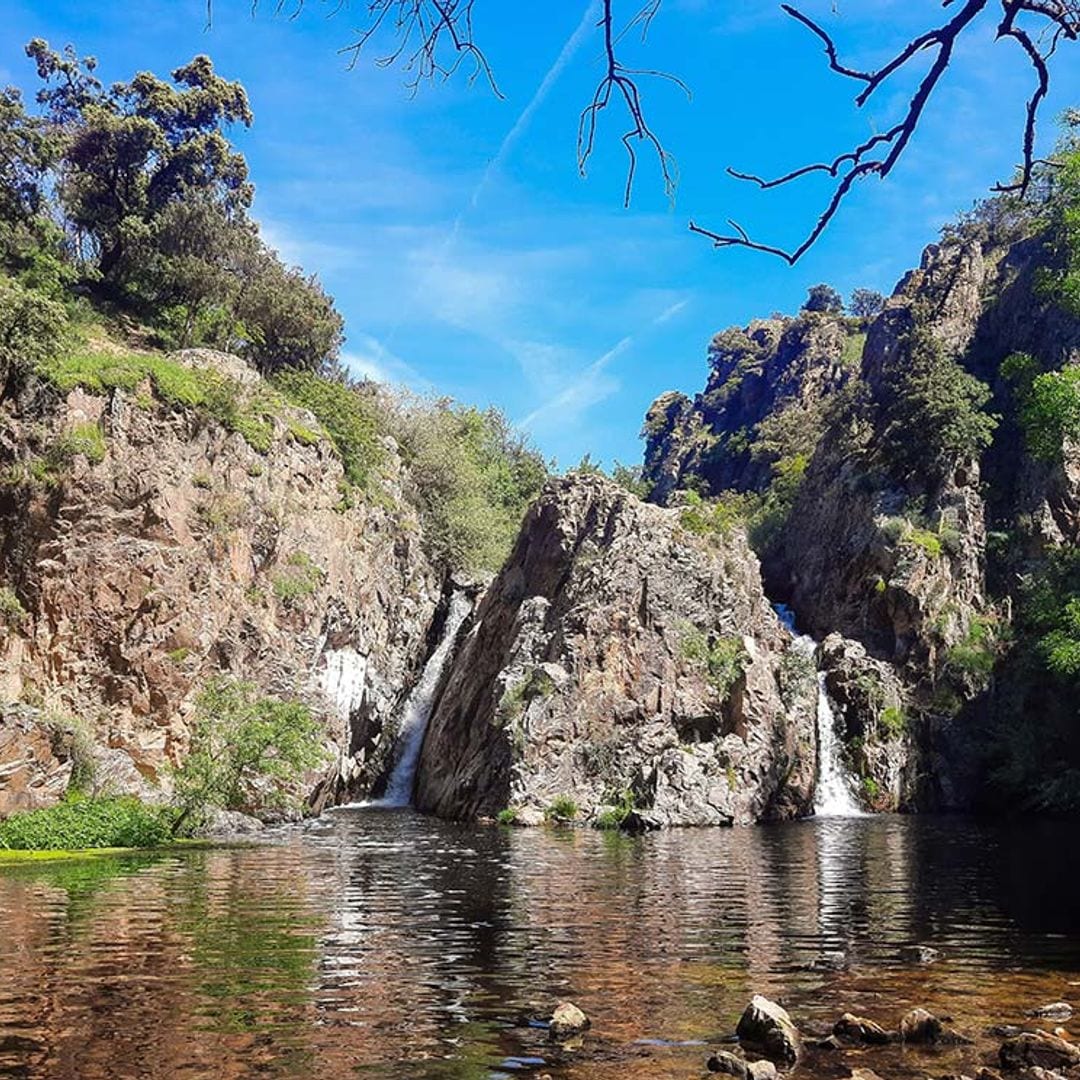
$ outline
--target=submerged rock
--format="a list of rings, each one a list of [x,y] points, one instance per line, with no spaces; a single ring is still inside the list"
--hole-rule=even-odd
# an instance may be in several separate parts
[[[1075,1009],[1068,1003],[1062,1001],[1045,1005],[1028,1011],[1025,1015],[1029,1017],[1057,1021],[1068,1021],[1073,1015]]]
[[[906,1013],[901,1019],[899,1029],[900,1037],[903,1042],[915,1044],[927,1044],[937,1042],[945,1031],[941,1020],[925,1009],[921,1008],[915,1008]]]
[[[926,964],[934,963],[941,958],[941,951],[925,945],[911,945],[904,947],[901,951],[901,958],[909,963]]]
[[[760,995],[755,995],[744,1011],[737,1027],[737,1034],[742,1041],[759,1050],[771,1060],[793,1065],[801,1053],[801,1041],[799,1033],[788,1013],[779,1005]]]
[[[999,1050],[1000,1064],[1007,1070],[1015,1070],[1033,1066],[1053,1069],[1060,1068],[1069,1068],[1080,1065],[1080,1048],[1057,1035],[1038,1031],[1020,1034],[1006,1041]]]
[[[571,1002],[561,1002],[556,1007],[550,1019],[549,1036],[553,1041],[564,1041],[582,1033],[590,1026],[590,1021],[583,1011]]]
[[[877,1023],[871,1020],[846,1012],[836,1023],[833,1028],[833,1034],[839,1038],[846,1041],[870,1045],[885,1045],[892,1041],[893,1036]]]

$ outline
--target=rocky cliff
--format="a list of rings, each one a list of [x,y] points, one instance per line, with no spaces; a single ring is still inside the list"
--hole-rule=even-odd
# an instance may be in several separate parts
[[[603,478],[578,475],[552,482],[528,515],[515,549],[481,601],[431,720],[420,765],[417,802],[421,808],[456,817],[492,814],[508,806],[525,819],[572,799],[580,816],[594,818],[618,805],[657,825],[726,824],[795,816],[808,811],[813,789],[816,745],[813,718],[814,686],[786,659],[790,642],[762,593],[758,563],[740,529],[725,536],[699,536],[686,527],[681,511],[647,505]]]
[[[993,730],[1009,723],[1000,703],[1010,699],[1010,623],[1014,607],[1055,556],[1076,542],[1079,499],[1075,456],[1067,444],[1055,464],[1034,459],[1019,428],[1017,390],[1001,372],[1005,359],[1020,351],[1033,356],[1037,371],[1056,371],[1080,361],[1080,325],[1037,287],[1046,249],[1037,239],[959,233],[926,250],[920,267],[903,278],[881,314],[868,327],[860,359],[835,369],[821,335],[831,327],[853,326],[837,317],[805,314],[763,337],[763,323],[717,335],[706,392],[693,401],[664,394],[648,412],[646,466],[658,502],[678,501],[678,487],[696,489],[731,503],[731,491],[762,491],[762,501],[736,504],[758,527],[757,541],[769,593],[791,605],[800,627],[823,642],[818,659],[835,702],[850,765],[862,778],[867,805],[965,809],[978,802],[989,768],[986,745]],[[754,409],[745,399],[749,369]],[[773,461],[771,477],[756,465]]]
[[[150,378],[129,389],[60,391],[40,379],[29,379],[4,401],[0,417],[0,574],[8,609],[0,627],[0,701],[8,702],[0,720],[0,813],[53,801],[62,793],[80,747],[96,760],[97,774],[116,788],[151,793],[186,749],[193,698],[210,676],[226,673],[254,682],[266,692],[306,700],[323,717],[338,759],[318,797],[366,792],[383,769],[397,723],[397,706],[424,661],[443,581],[423,550],[419,518],[402,494],[403,471],[393,446],[388,446],[376,497],[344,498],[343,466],[311,415],[285,406],[263,417],[270,434],[255,447],[242,434],[161,397]],[[239,362],[216,354],[191,353],[172,358],[181,368],[212,368],[247,396],[261,392],[261,379]]]

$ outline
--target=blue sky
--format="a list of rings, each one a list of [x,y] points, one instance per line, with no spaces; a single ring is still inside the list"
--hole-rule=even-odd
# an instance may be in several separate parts
[[[668,388],[697,392],[705,378],[705,346],[714,331],[764,314],[798,309],[810,284],[825,280],[846,292],[861,285],[889,291],[943,224],[1013,169],[1030,75],[1014,46],[991,44],[992,19],[964,49],[901,167],[885,182],[864,183],[817,247],[795,268],[751,251],[718,252],[686,231],[688,218],[719,227],[731,216],[769,241],[796,243],[818,213],[829,189],[817,180],[766,196],[723,175],[727,164],[767,174],[839,152],[894,119],[912,85],[903,81],[861,113],[850,104],[856,87],[828,74],[817,40],[781,13],[775,0],[666,0],[646,46],[627,38],[625,60],[673,71],[693,88],[691,102],[670,83],[645,84],[649,118],[679,162],[680,182],[674,207],[666,200],[653,162],[642,157],[631,209],[621,208],[625,169],[619,116],[604,117],[589,176],[581,180],[574,165],[577,116],[601,72],[593,6],[584,0],[523,4],[476,0],[476,27],[505,98],[463,78],[409,95],[399,71],[349,65],[337,50],[350,42],[363,2],[327,17],[337,4],[310,0],[295,19],[274,15],[271,0],[252,19],[249,0],[216,0],[213,26],[206,27],[204,0],[7,0],[0,79],[33,88],[22,46],[33,35],[97,55],[107,81],[149,68],[162,74],[200,52],[210,53],[220,73],[245,83],[257,118],[253,129],[235,133],[257,184],[255,212],[269,238],[287,258],[319,273],[347,319],[347,358],[356,370],[481,405],[493,403],[526,428],[539,448],[568,466],[590,451],[595,459],[638,461],[641,418],[655,396]],[[802,8],[828,25],[854,62],[873,65],[942,14],[939,0],[807,0]],[[1080,68],[1067,45],[1059,58],[1041,134],[1044,150],[1053,140],[1052,116],[1080,100]]]

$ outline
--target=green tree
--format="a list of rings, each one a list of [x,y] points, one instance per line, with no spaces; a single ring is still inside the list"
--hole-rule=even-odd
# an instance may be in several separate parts
[[[176,834],[212,807],[253,813],[288,802],[288,788],[323,759],[320,727],[304,704],[260,695],[255,685],[222,677],[211,682],[199,697],[189,756],[174,775],[175,797],[179,810],[173,829]]]
[[[246,341],[240,350],[265,373],[285,368],[324,369],[338,356],[343,339],[343,319],[315,276],[306,276],[298,269],[285,266],[273,251],[261,245],[247,261],[242,271],[242,285],[235,303],[236,316],[243,325]]]
[[[138,268],[127,256],[152,236],[154,220],[169,204],[199,191],[212,197],[230,211],[250,206],[252,191],[244,158],[234,151],[225,134],[227,124],[251,125],[252,115],[244,88],[217,75],[208,56],[198,56],[172,73],[173,86],[147,71],[105,89],[95,75],[95,58],[80,59],[71,47],[57,54],[42,39],[34,39],[26,49],[45,85],[38,97],[63,145],[57,193],[68,220],[77,231],[91,239],[98,270],[108,282],[125,285]]]
[[[0,274],[0,393],[6,385],[10,374],[29,370],[37,364],[50,359],[59,350],[67,329],[67,317],[61,304]]]
[[[885,297],[879,291],[863,288],[857,288],[852,292],[849,306],[849,310],[852,315],[861,318],[872,318],[883,310],[886,302]]]
[[[831,314],[841,314],[844,308],[842,296],[836,289],[829,285],[822,283],[811,287],[803,307],[804,311]]]
[[[889,470],[900,476],[938,474],[965,460],[977,459],[991,442],[998,419],[984,410],[991,397],[988,387],[949,356],[925,327],[917,326],[907,338],[908,346],[894,366],[886,374],[879,397],[882,416],[881,456]]]

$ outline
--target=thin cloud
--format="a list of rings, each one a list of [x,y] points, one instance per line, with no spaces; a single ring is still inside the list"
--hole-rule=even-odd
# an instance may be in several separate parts
[[[360,378],[367,378],[377,382],[406,386],[414,390],[425,392],[432,390],[432,384],[414,368],[395,354],[373,335],[361,334],[350,338],[350,348],[341,354],[341,361],[351,374]]]

